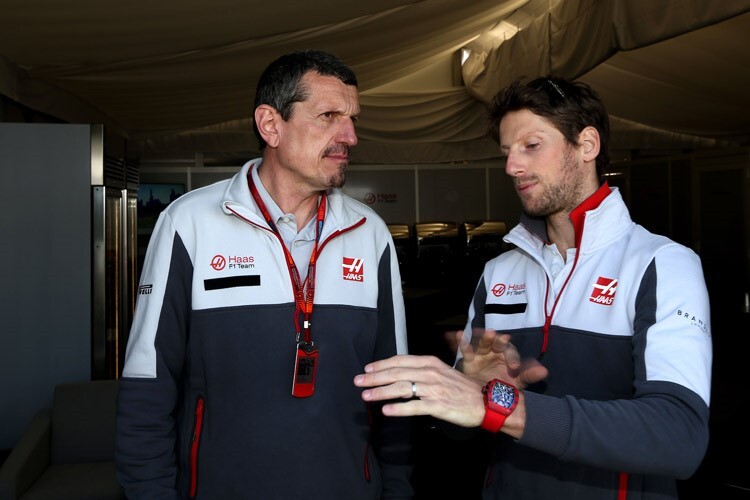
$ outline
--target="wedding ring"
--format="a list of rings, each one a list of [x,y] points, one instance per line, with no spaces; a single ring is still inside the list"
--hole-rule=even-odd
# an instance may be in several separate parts
[[[416,382],[412,382],[411,388],[412,392],[412,398],[417,397],[417,387]]]

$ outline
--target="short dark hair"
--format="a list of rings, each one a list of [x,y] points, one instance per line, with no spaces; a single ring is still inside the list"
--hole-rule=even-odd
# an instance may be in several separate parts
[[[597,176],[602,180],[605,170],[609,163],[609,138],[610,130],[609,117],[605,107],[597,92],[584,82],[574,82],[551,75],[534,79],[525,84],[518,79],[496,94],[489,106],[490,123],[488,131],[490,136],[499,143],[499,127],[501,119],[509,112],[526,109],[550,121],[563,135],[566,141],[572,145],[577,145],[580,133],[586,126],[592,126],[598,131],[600,138],[600,151],[596,159]]]
[[[301,79],[307,72],[314,71],[323,76],[332,76],[337,78],[347,85],[359,86],[354,72],[336,56],[319,50],[308,49],[297,51],[283,55],[269,64],[260,77],[256,89],[254,104],[254,109],[263,104],[270,105],[279,112],[283,120],[287,121],[292,116],[293,103],[305,101],[309,96],[307,88],[301,84]],[[260,134],[254,120],[253,129],[259,143],[261,151],[267,144]]]

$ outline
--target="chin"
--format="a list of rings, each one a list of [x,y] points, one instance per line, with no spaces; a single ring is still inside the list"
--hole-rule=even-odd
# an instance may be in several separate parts
[[[344,186],[345,182],[345,176],[342,172],[340,175],[338,175],[330,177],[328,183],[327,183],[329,188],[341,188]]]
[[[345,170],[347,166],[347,163],[340,163],[337,171],[326,179],[326,186],[329,188],[340,188],[344,186],[346,178],[345,174]]]

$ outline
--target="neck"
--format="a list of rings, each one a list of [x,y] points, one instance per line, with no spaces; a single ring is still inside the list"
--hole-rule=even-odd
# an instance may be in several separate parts
[[[561,212],[548,216],[546,220],[548,237],[549,241],[555,244],[564,257],[568,249],[576,247],[579,243],[578,239],[582,236],[576,233],[576,227],[578,227],[578,231],[582,231],[585,213],[599,206],[611,191],[607,183],[605,182],[590,193],[571,210]]]
[[[297,222],[297,231],[301,230],[315,215],[318,207],[318,201],[321,191],[315,190],[305,189],[303,185],[297,183],[293,180],[281,175],[274,175],[275,170],[268,168],[259,168],[258,174],[265,189],[274,201],[284,213],[293,214]]]
[[[546,222],[548,240],[555,245],[565,261],[566,255],[568,249],[575,248],[575,229],[570,217],[569,212],[560,212],[547,217]]]

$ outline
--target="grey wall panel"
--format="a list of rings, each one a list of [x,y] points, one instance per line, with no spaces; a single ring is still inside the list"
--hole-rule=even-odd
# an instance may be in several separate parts
[[[486,207],[487,203],[485,169],[473,168],[457,168],[455,169],[424,169],[419,171],[419,208],[421,221],[450,221],[458,223],[468,220],[486,219]]]
[[[416,219],[416,205],[415,174],[413,170],[392,170],[370,171],[357,170],[347,172],[347,180],[343,191],[374,209],[387,223],[412,222]]]
[[[522,210],[519,198],[514,189],[512,179],[505,173],[504,169],[489,169],[489,190],[490,194],[489,213],[489,219],[505,221],[508,228],[509,229],[516,224],[520,215]]]
[[[2,326],[0,330],[0,423],[0,449],[11,449],[38,409],[51,405],[52,389],[59,382],[89,380],[91,369],[91,161],[90,129],[87,125],[25,124],[0,123],[0,275],[3,279],[0,295]]]

